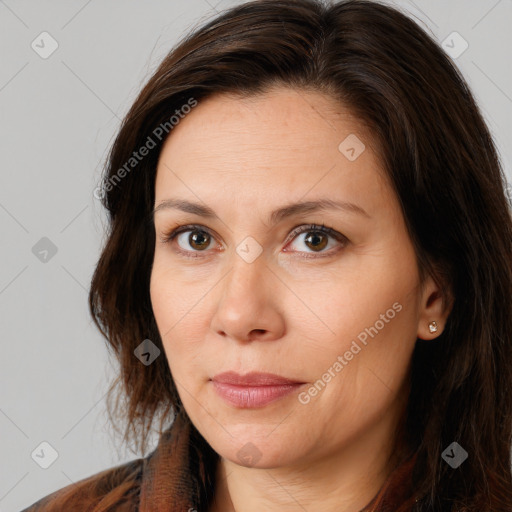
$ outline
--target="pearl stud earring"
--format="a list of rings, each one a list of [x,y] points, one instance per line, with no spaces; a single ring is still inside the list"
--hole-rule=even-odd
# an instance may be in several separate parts
[[[429,324],[429,329],[430,333],[434,333],[438,331],[438,326],[436,321],[431,321]]]

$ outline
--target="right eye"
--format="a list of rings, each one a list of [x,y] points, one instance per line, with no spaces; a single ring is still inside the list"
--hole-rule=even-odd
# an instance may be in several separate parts
[[[169,232],[164,234],[160,241],[163,243],[170,243],[177,239],[177,247],[176,252],[185,256],[193,258],[202,257],[202,255],[196,253],[198,252],[205,252],[210,245],[213,237],[213,235],[208,229],[203,226],[197,225],[185,225],[174,229]],[[190,250],[183,247],[180,243],[188,245],[196,250]]]

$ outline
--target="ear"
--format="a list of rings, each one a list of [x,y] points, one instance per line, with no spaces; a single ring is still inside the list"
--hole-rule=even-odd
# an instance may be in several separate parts
[[[429,274],[424,284],[422,295],[420,300],[419,321],[417,334],[417,338],[425,340],[431,340],[436,338],[444,331],[448,317],[453,307],[453,300],[451,292],[446,286],[444,289],[444,294],[442,289]],[[435,333],[430,332],[429,325],[432,321],[436,322],[438,329]]]

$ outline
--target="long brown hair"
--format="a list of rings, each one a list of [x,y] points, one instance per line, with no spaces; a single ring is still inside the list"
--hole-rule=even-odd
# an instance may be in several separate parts
[[[151,217],[157,161],[165,136],[172,136],[172,115],[218,92],[248,96],[263,93],[273,85],[323,92],[346,105],[369,128],[401,205],[406,224],[417,255],[421,277],[431,274],[442,287],[446,300],[455,299],[445,330],[434,342],[417,341],[412,361],[411,388],[402,434],[416,456],[412,477],[417,500],[393,503],[394,511],[434,512],[459,511],[512,511],[511,443],[512,439],[512,286],[511,260],[512,221],[505,193],[506,181],[494,143],[465,79],[433,38],[400,10],[369,0],[345,0],[328,6],[314,0],[257,0],[230,8],[185,37],[162,61],[125,117],[105,166],[102,202],[109,215],[108,235],[91,283],[89,302],[92,317],[120,362],[120,374],[109,390],[109,398],[116,397],[117,416],[127,423],[123,438],[144,450],[149,430],[159,414],[161,428],[169,413],[183,411],[165,356],[144,367],[133,351],[148,338],[164,353],[148,293],[156,237]],[[197,499],[204,511],[212,498],[214,457],[205,441],[201,448],[207,454],[208,476]],[[468,459],[455,469],[446,463],[441,454],[455,441],[468,453]],[[133,152],[149,143],[154,146],[145,157],[128,167]]]

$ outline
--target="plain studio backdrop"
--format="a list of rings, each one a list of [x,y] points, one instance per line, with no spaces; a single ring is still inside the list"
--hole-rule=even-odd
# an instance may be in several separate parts
[[[87,309],[88,286],[99,254],[106,217],[95,192],[107,153],[122,119],[146,80],[182,35],[240,1],[191,0],[113,1],[84,0],[62,1],[0,0],[0,166],[1,171],[0,205],[1,249],[0,282],[1,353],[0,362],[0,512],[16,512],[47,494],[100,471],[133,459],[137,456],[119,445],[107,421],[105,394],[116,370],[102,338],[92,322]],[[507,176],[511,181],[512,131],[512,73],[509,50],[512,46],[512,0],[405,0],[388,3],[404,9],[435,37],[459,67],[473,91],[496,142]]]

